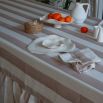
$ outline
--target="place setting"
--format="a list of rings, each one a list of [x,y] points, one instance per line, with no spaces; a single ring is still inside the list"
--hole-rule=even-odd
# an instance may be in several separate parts
[[[101,58],[93,51],[89,48],[80,49],[76,47],[76,44],[70,39],[62,37],[57,35],[51,34],[52,35],[43,36],[45,37],[40,37],[36,39],[30,44],[29,45],[27,48],[29,52],[36,54],[40,54],[49,55],[55,55],[52,57],[56,58],[55,57],[59,60],[65,63],[70,65],[73,70],[79,73],[82,73],[95,69],[96,65],[101,62]]]
[[[59,53],[62,52],[60,53],[64,52],[62,53],[67,52],[71,52],[76,49],[76,47],[75,43],[73,43],[70,39],[61,37],[57,35],[51,34],[53,35],[50,35],[38,38],[33,41],[27,48],[29,51],[29,52],[39,54],[46,54]]]

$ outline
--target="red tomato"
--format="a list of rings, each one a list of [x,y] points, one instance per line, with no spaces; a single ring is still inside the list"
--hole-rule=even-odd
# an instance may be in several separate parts
[[[87,33],[88,32],[88,28],[86,27],[81,27],[81,32],[83,33]]]
[[[61,16],[61,14],[59,13],[54,13],[52,17],[54,17],[52,18],[58,20]]]
[[[51,13],[48,14],[48,19],[52,19],[53,14]]]

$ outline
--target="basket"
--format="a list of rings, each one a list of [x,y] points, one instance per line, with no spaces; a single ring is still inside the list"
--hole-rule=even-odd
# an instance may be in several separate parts
[[[26,22],[24,25],[25,31],[27,33],[32,34],[40,32],[43,30],[43,23],[39,21],[35,20],[35,21]]]

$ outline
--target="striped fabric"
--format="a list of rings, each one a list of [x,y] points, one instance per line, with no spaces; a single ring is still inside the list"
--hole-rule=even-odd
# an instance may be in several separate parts
[[[65,64],[57,59],[56,57],[51,57],[46,55],[42,55],[32,54],[27,50],[27,46],[35,39],[42,36],[53,34],[59,35],[64,37],[69,38],[76,44],[77,48],[81,49],[84,48],[89,48],[93,50],[96,54],[102,58],[103,58],[103,43],[99,43],[92,39],[79,32],[81,25],[73,24],[66,26],[61,27],[63,28],[57,29],[47,26],[44,27],[43,31],[37,34],[31,35],[28,34],[23,31],[23,24],[28,21],[35,19],[33,18],[38,18],[49,12],[53,12],[58,11],[54,8],[49,7],[44,4],[38,3],[33,0],[0,0],[0,65],[1,69],[11,75],[14,80],[16,81],[25,88],[29,88],[27,89],[41,99],[38,100],[38,103],[92,103],[102,103],[103,99],[103,62],[99,63],[96,65],[96,69],[86,73],[80,74],[72,70],[72,69],[69,65]],[[101,20],[89,17],[88,18],[83,25],[88,25],[91,29],[89,33],[91,36],[93,33],[92,26],[98,24]],[[60,11],[62,12],[69,13],[65,11],[64,11]]]
[[[36,98],[31,94],[29,93],[31,92],[26,91],[24,87],[23,89],[21,85],[20,85],[11,78],[10,75],[8,75],[0,70],[0,103],[37,103]],[[3,94],[2,92],[3,90]]]

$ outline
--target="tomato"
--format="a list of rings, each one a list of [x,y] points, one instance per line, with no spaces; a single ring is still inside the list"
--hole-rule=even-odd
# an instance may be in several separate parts
[[[88,32],[88,28],[86,27],[81,27],[81,32],[83,33],[87,33]]]
[[[58,19],[58,21],[63,22],[65,22],[65,18],[61,17]]]
[[[53,19],[54,19],[58,20],[61,16],[61,14],[59,13],[54,13],[53,15]]]
[[[48,19],[52,19],[53,14],[51,13],[48,14]]]
[[[66,16],[65,18],[65,22],[71,22],[73,18],[70,16]]]

